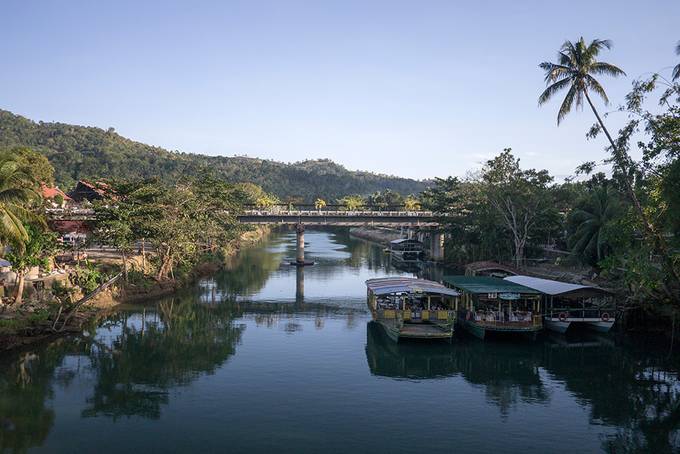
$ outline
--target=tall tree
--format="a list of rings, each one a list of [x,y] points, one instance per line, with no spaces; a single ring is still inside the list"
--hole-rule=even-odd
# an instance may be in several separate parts
[[[547,214],[552,208],[548,184],[553,180],[546,170],[538,171],[533,169],[527,170],[522,170],[519,165],[519,160],[512,155],[511,149],[507,148],[499,155],[493,159],[488,161],[482,172],[482,180],[486,196],[499,215],[505,228],[511,233],[514,247],[514,259],[517,266],[522,266],[525,256],[525,249],[532,235],[536,234],[541,220],[548,218]]]
[[[674,67],[672,77],[673,80],[677,80],[680,79],[680,63]],[[675,50],[676,54],[680,56],[680,40],[677,45]]]
[[[612,64],[598,61],[597,57],[603,49],[611,49],[612,41],[596,39],[587,44],[582,36],[575,44],[567,40],[558,51],[558,63],[544,62],[538,66],[545,71],[545,81],[548,86],[539,97],[539,105],[544,104],[560,91],[568,90],[558,113],[558,125],[574,106],[581,107],[585,97],[597,120],[599,129],[604,132],[609,142],[615,170],[621,177],[628,195],[643,225],[647,238],[664,259],[665,266],[676,281],[680,283],[680,276],[673,262],[665,239],[650,220],[634,190],[632,176],[635,165],[624,148],[613,139],[591,99],[589,92],[595,92],[608,105],[609,100],[603,87],[594,76],[607,75],[614,77],[625,75],[624,71]]]

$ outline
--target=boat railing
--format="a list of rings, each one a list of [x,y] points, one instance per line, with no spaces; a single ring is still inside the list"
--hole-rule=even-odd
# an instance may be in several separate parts
[[[454,321],[456,316],[456,311],[446,309],[442,310],[427,309],[419,310],[405,309],[407,310],[395,309],[375,309],[376,318],[385,320],[418,321],[442,322],[442,323]]]
[[[612,308],[570,308],[553,308],[548,315],[550,318],[589,319],[601,319],[605,313],[609,318],[614,318],[614,309]]]
[[[477,324],[482,326],[497,327],[538,327],[542,326],[542,316],[539,314],[534,314],[530,312],[513,311],[509,318],[504,312],[500,313],[496,311],[479,311],[467,314],[468,320],[474,321]]]

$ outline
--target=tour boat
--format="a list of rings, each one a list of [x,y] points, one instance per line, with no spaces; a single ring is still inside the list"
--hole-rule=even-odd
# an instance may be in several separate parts
[[[476,337],[484,339],[491,335],[518,335],[535,339],[542,328],[541,305],[541,295],[539,291],[503,279],[487,276],[446,276],[442,279],[450,287],[462,293],[461,304],[457,319],[459,324],[467,331]]]
[[[373,320],[380,324],[391,338],[396,342],[405,339],[444,340],[451,340],[454,332],[459,292],[436,282],[421,279],[404,277],[388,277],[367,280],[367,301]]]
[[[424,245],[419,241],[412,239],[398,239],[396,240],[390,241],[389,246],[390,252],[394,260],[405,262],[417,262],[422,261],[425,255],[424,252]]]
[[[527,276],[518,275],[506,277],[505,280],[539,291],[543,294],[543,299],[545,308],[544,323],[547,329],[561,333],[565,333],[571,326],[582,325],[600,332],[609,332],[615,322],[615,309],[611,303],[611,293],[604,289],[594,286],[567,283]]]

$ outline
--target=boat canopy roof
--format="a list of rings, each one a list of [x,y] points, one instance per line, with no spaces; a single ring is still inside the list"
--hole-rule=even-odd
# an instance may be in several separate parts
[[[593,286],[568,283],[552,280],[522,275],[510,276],[503,279],[505,280],[537,290],[544,294],[556,296],[588,297],[592,296],[605,295],[611,293],[606,290],[599,287]]]
[[[401,244],[406,243],[421,244],[423,243],[419,241],[414,239],[401,238],[403,239],[397,239],[390,241],[390,244]]]
[[[453,276],[445,276],[443,279],[447,284],[469,293],[476,294],[502,293],[537,294],[542,292],[504,279],[487,276],[471,276],[455,275]]]
[[[377,295],[382,295],[398,293],[424,293],[439,294],[459,297],[460,293],[437,282],[421,279],[405,277],[388,277],[382,278],[370,279],[365,282],[370,291]]]
[[[515,275],[519,274],[516,268],[506,265],[500,264],[496,262],[488,261],[479,261],[467,264],[465,268],[466,275],[475,275],[479,273],[488,272],[501,272],[506,274]]]

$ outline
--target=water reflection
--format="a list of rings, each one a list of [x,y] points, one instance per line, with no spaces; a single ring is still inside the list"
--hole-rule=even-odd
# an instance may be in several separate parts
[[[243,326],[233,323],[232,307],[224,306],[207,306],[197,305],[190,299],[170,299],[162,301],[149,313],[144,309],[140,321],[138,314],[134,323],[130,323],[130,313],[122,313],[117,321],[117,334],[107,342],[94,340],[89,356],[92,368],[96,373],[96,382],[93,395],[87,399],[88,406],[81,412],[84,417],[105,416],[114,418],[135,415],[150,418],[160,418],[160,407],[168,404],[168,389],[189,384],[201,374],[211,374],[235,353],[236,344],[240,341]]]
[[[413,275],[413,270],[402,270],[395,268],[379,246],[351,237],[347,229],[330,229],[326,231],[307,230],[305,252],[307,259],[315,262],[315,266],[305,267],[290,266],[289,262],[295,260],[295,234],[292,230],[273,235],[265,246],[245,249],[239,256],[228,259],[226,270],[201,283],[210,292],[205,292],[202,297],[205,302],[237,300],[241,301],[256,300],[281,301],[292,300],[301,303],[308,299],[314,301],[334,299],[339,295],[356,300],[364,298],[363,280],[387,274],[398,275]]]
[[[540,356],[532,344],[516,344],[481,342],[459,338],[451,345],[444,343],[395,343],[389,339],[380,325],[371,321],[367,326],[367,337],[366,352],[371,374],[396,378],[419,379],[427,379],[461,375],[468,383],[484,387],[488,402],[498,406],[502,414],[506,415],[511,407],[519,401],[530,402],[542,402],[548,399],[549,395],[541,380],[539,372]]]
[[[453,344],[394,343],[385,333],[379,324],[370,321],[367,326],[366,357],[370,371],[374,375],[398,379],[421,380],[461,376],[468,383],[484,387],[487,402],[497,406],[504,417],[519,402],[538,404],[550,402],[553,393],[568,394],[589,412],[591,424],[614,427],[615,433],[602,436],[602,449],[609,452],[676,452],[680,447],[680,387],[677,357],[672,360],[659,351],[659,344],[631,346],[615,344],[611,338],[591,336],[570,341],[563,337],[532,344],[498,343],[459,339]]]
[[[106,320],[93,335],[64,339],[0,357],[0,451],[22,452],[41,447],[47,451],[72,450],[75,439],[87,444],[95,426],[101,435],[118,430],[115,440],[125,446],[154,437],[154,449],[181,450],[167,421],[179,420],[187,438],[214,444],[212,451],[241,442],[244,450],[257,451],[263,430],[294,452],[319,450],[328,437],[365,448],[376,442],[375,432],[386,429],[382,417],[388,413],[399,434],[379,439],[383,451],[421,446],[421,435],[408,432],[413,414],[394,413],[396,395],[403,408],[414,408],[423,424],[435,427],[443,418],[460,432],[447,429],[431,444],[432,451],[446,451],[458,445],[491,451],[496,446],[480,434],[494,432],[508,451],[525,450],[528,437],[537,442],[576,440],[550,449],[569,451],[583,443],[610,452],[676,452],[680,447],[680,390],[678,358],[655,344],[618,341],[608,337],[551,338],[535,343],[482,342],[462,337],[449,344],[396,344],[387,337],[380,326],[371,322],[365,307],[364,278],[395,273],[380,248],[336,232],[307,232],[308,251],[320,265],[303,269],[281,265],[294,250],[294,236],[286,233],[266,244],[244,252],[243,261],[233,260],[229,270],[201,283],[193,292],[120,313]],[[144,425],[136,440],[129,429]],[[116,450],[118,445],[104,445],[102,451]],[[542,423],[526,428],[531,417]],[[183,390],[194,398],[184,399]]]

